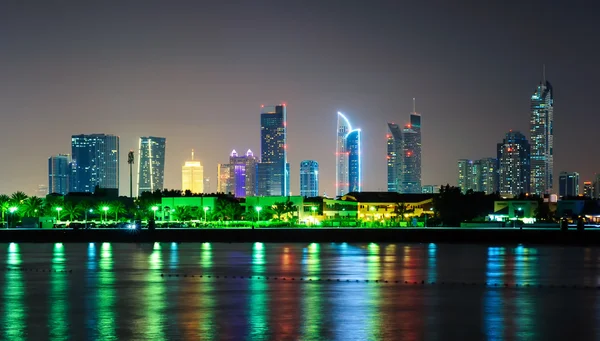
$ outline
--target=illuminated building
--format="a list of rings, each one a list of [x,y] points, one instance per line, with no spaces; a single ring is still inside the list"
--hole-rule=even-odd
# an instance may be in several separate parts
[[[531,149],[531,192],[538,195],[549,194],[553,187],[553,90],[552,86],[545,78],[545,67],[542,80],[531,97],[530,135]]]
[[[497,160],[493,158],[486,158],[473,161],[472,160],[462,159],[458,160],[458,187],[460,187],[462,192],[465,193],[469,190],[476,192],[483,192],[486,194],[491,194],[497,192]]]
[[[164,173],[165,159],[166,139],[161,137],[140,137],[139,144],[139,150],[137,178],[138,192],[138,196],[145,192],[153,192],[156,190],[162,190],[164,186]]]
[[[473,189],[473,180],[472,171],[473,163],[471,160],[463,159],[458,159],[458,179],[457,184],[463,193],[466,193],[468,190]]]
[[[231,164],[218,164],[217,175],[217,193],[224,193],[226,194],[233,193],[234,189],[232,170]]]
[[[599,199],[600,197],[600,174],[595,174],[595,178],[593,184],[593,198],[595,199]]]
[[[99,134],[94,134],[86,135],[72,135],[72,176],[70,179],[70,192],[85,192],[94,193],[96,186],[107,189],[119,189],[119,137],[113,135]]]
[[[400,192],[401,188],[403,171],[403,137],[402,130],[396,123],[388,123],[387,146],[387,192]]]
[[[234,149],[230,155],[230,161],[228,165],[219,165],[218,171],[220,175],[219,178],[221,182],[219,188],[229,190],[228,194],[230,192],[239,198],[256,195],[255,194],[256,170],[258,161],[251,150],[248,150],[245,155],[240,156]]]
[[[592,198],[593,194],[593,189],[592,182],[588,181],[585,181],[583,185],[583,196],[588,198]]]
[[[270,196],[289,195],[289,165],[287,162],[287,127],[286,104],[272,106],[263,106],[261,112],[261,161],[257,166],[256,182],[257,186],[256,191],[257,195],[262,196]]]
[[[203,167],[200,161],[194,159],[194,150],[192,150],[191,155],[191,159],[185,162],[184,166],[182,168],[182,191],[184,192],[188,190],[195,194],[203,193],[204,181],[204,176]]]
[[[315,197],[319,196],[319,166],[317,161],[311,160],[305,160],[300,163],[300,195],[304,197]]]
[[[341,196],[351,191],[362,191],[362,166],[361,143],[361,129],[353,129],[350,123],[343,113],[338,112],[336,151],[336,195]]]
[[[497,144],[499,189],[500,195],[507,197],[514,197],[519,195],[529,193],[530,189],[530,177],[531,173],[530,164],[530,146],[525,136],[519,132],[514,131],[510,131],[502,142]]]
[[[563,198],[566,197],[574,197],[579,195],[579,173],[575,172],[561,172],[559,176],[559,196]]]
[[[55,193],[64,195],[69,192],[69,180],[71,172],[70,161],[70,155],[63,154],[59,154],[55,156],[51,156],[48,160],[48,186],[44,195]]]
[[[440,186],[438,185],[422,185],[421,189],[421,193],[424,194],[432,194],[439,193],[440,191]]]
[[[387,173],[388,182],[387,186],[388,192],[410,193],[417,194],[421,193],[422,180],[421,175],[421,166],[422,162],[421,153],[422,148],[421,135],[421,115],[416,112],[415,102],[413,98],[413,112],[410,113],[410,123],[401,128],[396,123],[388,123],[387,148]]]
[[[36,196],[42,198],[46,197],[49,193],[49,185],[39,184],[36,192]],[[70,170],[70,167],[69,168]]]

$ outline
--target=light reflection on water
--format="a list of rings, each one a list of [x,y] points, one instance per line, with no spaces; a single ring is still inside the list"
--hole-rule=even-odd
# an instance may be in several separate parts
[[[600,274],[600,249],[511,246],[489,246],[418,244],[348,244],[318,243],[265,244],[261,243],[233,244],[206,243],[198,244],[155,243],[138,245],[101,243],[83,244],[6,244],[0,245],[0,262],[4,263],[5,272],[0,281],[3,292],[0,304],[1,338],[5,340],[172,340],[183,339],[204,340],[241,339],[264,340],[294,339],[305,340],[462,340],[477,339],[498,340],[569,339],[569,330],[577,330],[580,339],[600,339],[600,300],[595,289],[583,289],[583,285],[596,284]],[[50,264],[50,271],[31,271],[45,265]]]

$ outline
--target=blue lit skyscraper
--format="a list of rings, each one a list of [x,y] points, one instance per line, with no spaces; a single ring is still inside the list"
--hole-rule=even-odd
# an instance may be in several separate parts
[[[274,106],[266,106],[262,108],[261,117],[261,161],[258,165],[257,170],[257,195],[262,196],[285,196],[289,195],[289,166],[287,162],[287,127],[286,106],[283,104]]]
[[[549,194],[553,187],[553,89],[551,85],[545,78],[545,67],[544,69],[543,80],[537,87],[531,98],[530,134],[531,148],[531,193],[538,195]]]
[[[510,131],[502,142],[497,145],[498,174],[499,194],[506,197],[515,197],[521,194],[529,193],[530,189],[530,177],[531,173],[530,160],[530,145],[525,136],[519,132]]]
[[[319,196],[319,166],[317,161],[311,160],[305,160],[300,163],[300,195],[304,197],[315,197]]]
[[[137,177],[138,191],[138,195],[140,195],[144,192],[153,192],[156,190],[162,190],[164,185],[164,173],[165,159],[166,139],[161,137],[140,137],[139,144],[139,155]]]
[[[344,114],[338,112],[337,120],[336,143],[336,195],[341,196],[354,191],[362,191],[362,171],[361,138],[361,133],[360,129],[353,129],[349,121]]]
[[[404,158],[403,145],[403,137],[402,130],[397,123],[388,123],[388,128],[389,132],[387,135],[387,188],[388,192],[400,192],[403,181],[402,177],[403,173]]]
[[[96,187],[111,189],[119,189],[119,137],[113,135],[99,134],[95,134],[85,135],[72,135],[72,153],[73,165],[71,183],[70,187],[72,192],[88,192],[93,193]]]
[[[236,197],[241,198],[248,196],[255,196],[255,188],[257,160],[252,151],[248,150],[245,155],[240,156],[234,149],[230,155],[229,169],[230,175],[229,179],[231,191]]]
[[[48,193],[51,194],[56,193],[64,195],[69,192],[69,180],[71,171],[70,162],[70,155],[60,154],[59,155],[53,156],[48,159]]]

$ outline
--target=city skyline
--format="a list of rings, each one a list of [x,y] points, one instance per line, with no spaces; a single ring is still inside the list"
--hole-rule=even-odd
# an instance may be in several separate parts
[[[148,4],[143,10],[130,4],[92,4],[88,6],[30,7],[17,3],[2,3],[0,27],[11,34],[0,37],[4,48],[0,56],[2,111],[6,118],[0,129],[0,143],[11,146],[0,151],[2,160],[12,160],[1,170],[0,192],[23,190],[31,194],[47,177],[43,160],[58,153],[67,152],[67,137],[78,132],[105,132],[121,137],[121,152],[136,148],[139,136],[165,136],[169,141],[169,162],[166,166],[165,188],[180,187],[179,161],[185,160],[190,148],[196,149],[198,157],[205,164],[207,177],[216,179],[216,164],[237,145],[259,151],[257,108],[262,104],[286,102],[289,109],[288,126],[289,164],[294,165],[307,158],[320,162],[321,192],[333,195],[335,186],[335,162],[330,145],[337,110],[346,112],[363,130],[364,166],[364,190],[385,190],[385,124],[391,120],[405,125],[403,108],[409,108],[413,96],[420,99],[419,110],[426,115],[427,129],[423,133],[423,184],[455,184],[455,160],[462,158],[478,159],[495,155],[494,144],[510,128],[528,134],[532,87],[538,80],[544,63],[557,93],[555,127],[566,127],[571,122],[583,122],[578,129],[555,129],[554,171],[577,170],[583,181],[592,180],[600,168],[600,162],[583,154],[584,137],[593,136],[600,119],[583,99],[593,97],[600,72],[594,66],[597,47],[591,44],[599,29],[592,25],[593,14],[558,3],[532,2],[522,5],[491,3],[466,13],[448,4],[438,4],[435,12],[423,3],[346,4],[341,10],[330,5],[311,1],[284,9],[261,2],[240,10],[220,5],[205,9],[198,5]],[[249,18],[268,15],[274,22],[243,25]],[[120,184],[128,183],[128,164],[120,162]],[[298,193],[298,178],[292,166],[291,192]],[[401,20],[393,20],[393,12],[410,13]],[[43,24],[52,17],[63,18],[54,25]],[[165,13],[159,24],[151,13]],[[226,12],[228,21],[214,21]],[[514,25],[507,27],[502,18],[509,18]],[[271,29],[275,23],[282,27],[276,33]],[[277,46],[276,53],[269,52],[269,46]],[[128,189],[121,187],[121,194],[127,195]]]

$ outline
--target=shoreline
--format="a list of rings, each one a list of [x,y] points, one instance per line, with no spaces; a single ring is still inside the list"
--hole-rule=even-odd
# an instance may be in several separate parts
[[[378,229],[356,228],[325,228],[305,229],[301,228],[217,229],[184,228],[180,229],[133,230],[125,229],[99,229],[81,230],[59,229],[0,229],[0,243],[20,242],[35,243],[48,243],[63,242],[68,243],[101,242],[136,243],[153,242],[219,242],[232,243],[255,242],[341,242],[364,243],[373,242],[440,243],[483,244],[529,244],[593,246],[600,245],[600,229],[578,231],[574,229],[563,231],[556,229],[544,229],[480,228],[382,228]]]

